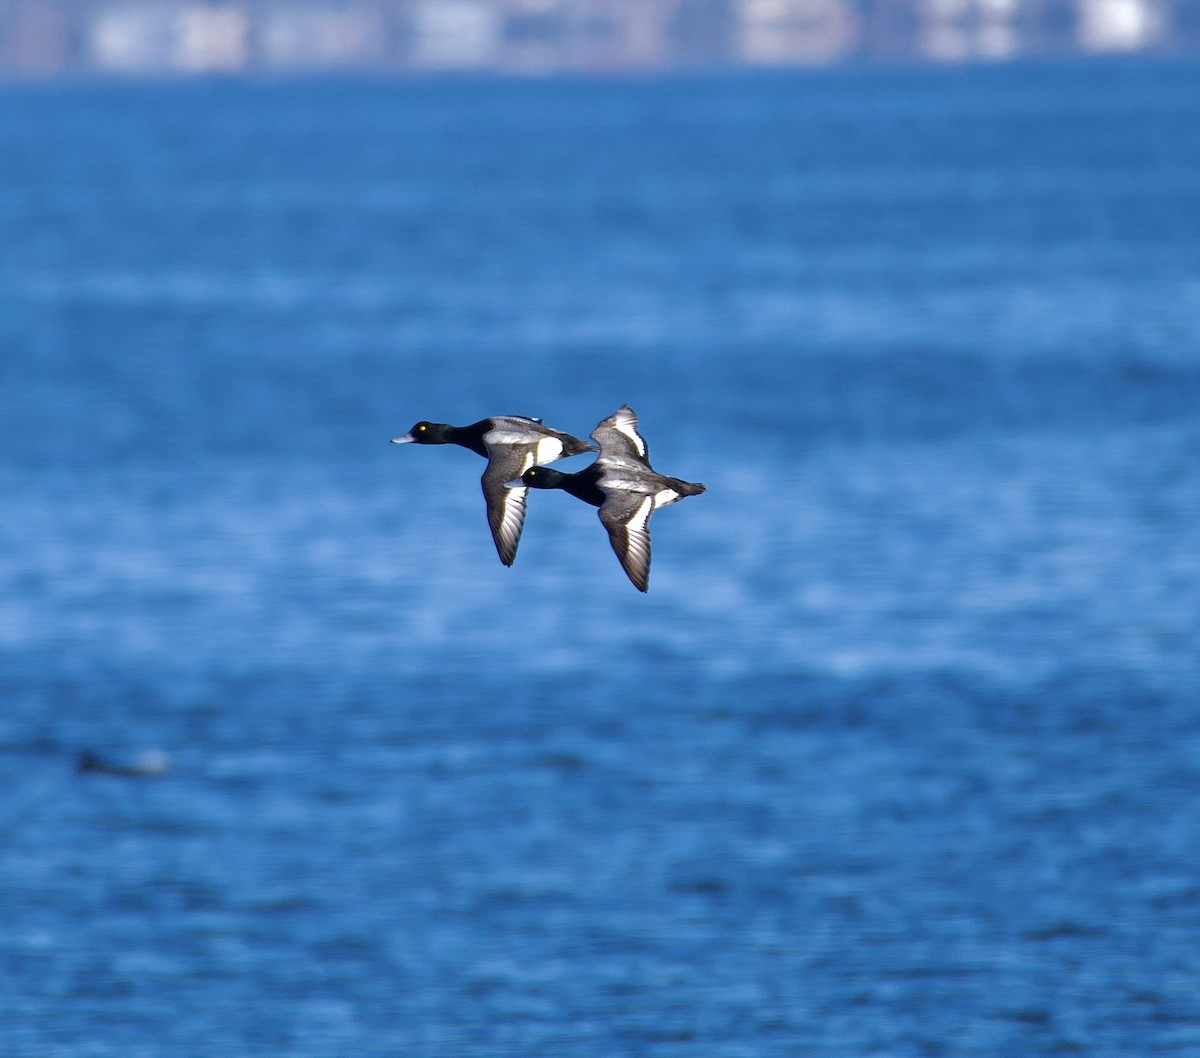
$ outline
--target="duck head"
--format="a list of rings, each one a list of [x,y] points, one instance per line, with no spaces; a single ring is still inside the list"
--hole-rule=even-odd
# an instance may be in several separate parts
[[[518,478],[505,483],[505,487],[509,488],[524,487],[531,487],[545,489],[553,489],[561,487],[561,484],[566,476],[561,472],[545,466],[538,465],[529,468]]]
[[[449,433],[452,429],[450,425],[420,421],[414,425],[407,435],[391,439],[391,443],[398,444],[410,443],[429,444],[439,444],[450,443]]]

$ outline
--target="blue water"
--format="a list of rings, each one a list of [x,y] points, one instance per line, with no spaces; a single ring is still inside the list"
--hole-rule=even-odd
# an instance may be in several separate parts
[[[9,1058],[359,1058],[1128,1055],[1200,1053],[1200,74],[1195,66],[1098,65],[625,82],[434,82],[4,88],[0,101],[0,1053]],[[386,444],[420,418],[462,423],[503,411],[533,414],[582,436],[625,400],[639,412],[656,468],[710,487],[655,517],[651,592],[640,596],[621,573],[593,510],[563,494],[534,494],[516,566],[500,566],[488,534],[471,452]],[[170,770],[146,778],[76,772],[83,750],[122,764],[165,753]]]

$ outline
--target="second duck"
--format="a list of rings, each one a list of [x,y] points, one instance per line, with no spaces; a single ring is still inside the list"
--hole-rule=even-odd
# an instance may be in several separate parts
[[[648,446],[640,433],[637,416],[628,405],[623,405],[616,413],[600,422],[590,436],[600,444],[600,454],[594,463],[578,472],[568,474],[538,465],[529,467],[518,479],[506,483],[513,490],[525,487],[562,490],[599,509],[599,516],[607,531],[613,548],[631,582],[642,592],[647,592],[651,555],[649,520],[654,511],[684,498],[706,492],[706,486],[659,474],[653,470],[648,459]]]

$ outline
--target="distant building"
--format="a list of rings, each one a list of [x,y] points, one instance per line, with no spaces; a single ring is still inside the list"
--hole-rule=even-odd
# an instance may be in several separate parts
[[[86,32],[86,55],[96,69],[104,72],[134,74],[162,74],[176,69],[175,57],[177,44],[179,10],[176,6],[142,0],[142,3],[128,3],[102,8]]]
[[[574,0],[569,27],[569,50],[575,65],[584,69],[611,70],[660,68],[671,63],[668,43],[671,21],[677,6],[677,0]]]
[[[1166,21],[1162,7],[1156,0],[1080,0],[1079,45],[1085,53],[1135,52],[1148,50],[1162,44]]]
[[[848,0],[741,0],[739,15],[737,57],[747,63],[757,65],[815,65],[831,63],[848,55],[856,46],[857,20]]]
[[[256,65],[268,70],[307,70],[340,69],[380,65],[386,59],[384,26],[380,8],[368,3],[332,4],[318,0],[284,3],[277,2],[261,5],[255,20],[256,30],[252,38]]]
[[[920,56],[921,17],[915,2],[909,3],[902,0],[860,0],[859,15],[859,37],[857,51],[860,57],[886,61],[910,61]]]
[[[414,68],[429,70],[459,70],[487,68],[499,65],[502,21],[499,6],[486,0],[415,0],[411,10],[411,40],[409,57]]]
[[[249,21],[244,9],[230,4],[216,6],[193,5],[182,8],[177,15],[176,34],[173,58],[175,68],[183,73],[234,72],[246,69],[248,58]]]
[[[1078,0],[1024,0],[1019,11],[1022,54],[1052,57],[1066,57],[1078,52],[1079,20]]]
[[[733,0],[679,0],[666,25],[666,48],[677,63],[684,66],[706,66],[725,65],[735,58],[737,19]]]
[[[500,38],[498,47],[500,60],[504,68],[516,72],[531,74],[545,74],[570,66],[570,11],[565,0],[508,0],[501,8]]]
[[[921,19],[920,52],[926,58],[939,61],[991,60],[1011,59],[1025,50],[1018,20],[1020,0],[921,0]]]
[[[16,0],[0,9],[0,71],[6,68],[27,76],[45,76],[70,68],[76,64],[77,59],[71,21],[60,8],[33,0]]]

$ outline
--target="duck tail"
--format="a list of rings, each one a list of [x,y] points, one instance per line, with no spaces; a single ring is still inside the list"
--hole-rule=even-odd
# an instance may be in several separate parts
[[[563,444],[562,458],[576,455],[591,451],[597,451],[598,449],[596,445],[589,443],[570,435],[564,434],[560,436]]]
[[[701,494],[707,491],[706,485],[699,483],[693,483],[679,480],[675,482],[675,489],[683,496],[692,496]]]

